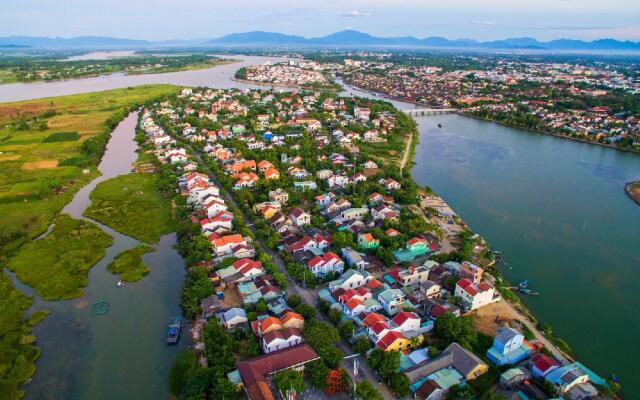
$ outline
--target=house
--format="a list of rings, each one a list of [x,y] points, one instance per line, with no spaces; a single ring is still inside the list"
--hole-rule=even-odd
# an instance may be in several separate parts
[[[459,274],[461,277],[466,278],[473,282],[477,284],[481,282],[484,269],[478,266],[467,261],[463,261],[461,265],[460,264]]]
[[[252,172],[248,173],[243,172],[239,173],[232,176],[236,179],[236,181],[233,186],[233,190],[238,190],[244,188],[249,188],[255,186],[259,179],[258,175]]]
[[[368,160],[362,164],[363,168],[368,169],[377,169],[378,167],[378,166],[374,161],[370,160]]]
[[[389,315],[393,315],[401,311],[406,301],[406,297],[405,293],[398,289],[386,289],[378,294],[378,300],[385,310]]]
[[[396,190],[401,188],[401,186],[398,182],[391,178],[383,178],[378,181],[379,184],[383,186],[388,190]]]
[[[366,310],[366,308],[363,301],[357,298],[352,298],[343,304],[343,308],[346,315],[352,318],[357,315],[358,315]]]
[[[367,285],[368,282],[374,279],[372,275],[365,271],[361,271],[350,269],[342,274],[340,278],[329,283],[329,290],[333,291],[339,288],[346,290],[350,288],[356,288]]]
[[[345,210],[340,213],[340,218],[343,220],[350,220],[355,219],[360,220],[364,218],[368,213],[368,209],[365,207],[360,207],[358,208],[350,208]]]
[[[398,262],[404,262],[411,261],[418,257],[422,256],[426,254],[430,251],[427,241],[424,238],[414,237],[407,241],[404,249],[397,250],[393,252],[394,256]]]
[[[501,388],[509,389],[518,387],[526,380],[530,379],[530,373],[525,368],[520,367],[516,368],[512,368],[504,372],[500,376],[499,384]]]
[[[315,190],[317,189],[317,185],[315,181],[300,181],[298,182],[294,182],[294,188],[299,191],[311,190]]]
[[[307,262],[307,265],[310,271],[317,277],[323,277],[330,273],[337,272],[342,274],[344,267],[344,261],[342,261],[338,255],[332,252],[328,252],[321,256],[316,256]]]
[[[461,278],[456,284],[454,295],[460,298],[462,302],[468,310],[474,310],[488,304],[498,301],[500,298],[495,289],[485,282],[483,282],[476,284],[465,278]]]
[[[544,354],[535,354],[531,359],[529,363],[529,367],[534,377],[539,378],[545,377],[548,374],[559,367],[559,363],[554,359]]]
[[[395,330],[389,330],[376,342],[376,346],[383,351],[403,351],[420,345],[423,341],[424,337],[416,331],[410,331],[402,332]]]
[[[286,204],[288,200],[289,196],[287,192],[280,188],[270,192],[269,191],[268,196],[270,200],[279,202],[281,204]]]
[[[346,187],[349,183],[349,179],[347,176],[339,175],[333,175],[327,179],[327,182],[330,188],[335,188],[337,187],[342,188]]]
[[[371,214],[374,220],[378,221],[389,220],[396,220],[398,217],[398,213],[393,209],[386,205],[382,204],[371,209]]]
[[[212,245],[213,251],[216,256],[222,256],[227,255],[232,253],[232,249],[236,246],[246,244],[246,240],[239,234],[231,234],[212,241]]]
[[[224,306],[221,299],[214,295],[213,294],[201,300],[200,304],[202,312],[202,316],[204,319],[208,319],[224,309]]]
[[[421,320],[419,316],[413,312],[401,311],[392,318],[388,323],[389,330],[396,331],[404,333],[407,332],[416,331],[416,332],[420,330]]]
[[[532,351],[531,347],[525,344],[524,337],[521,333],[514,329],[509,327],[501,327],[498,331],[493,343],[492,347],[487,350],[487,357],[498,366],[501,366],[511,364],[516,364],[530,356]]]
[[[554,385],[558,393],[570,399],[581,399],[592,398],[598,394],[598,391],[591,383],[602,386],[608,386],[606,381],[580,363],[576,362],[557,368],[546,375],[545,380]]]
[[[291,219],[294,224],[300,227],[300,226],[309,225],[311,222],[311,215],[301,209],[296,207],[290,211],[289,215]]]
[[[418,267],[411,265],[405,271],[399,268],[395,268],[390,271],[388,275],[393,279],[393,281],[402,286],[407,286],[412,285],[417,283],[420,284],[424,283],[428,281],[429,273],[429,269],[424,266]]]
[[[380,242],[377,238],[376,240],[371,233],[364,233],[358,235],[358,244],[361,249],[375,249],[380,246]]]
[[[258,170],[263,173],[266,171],[275,167],[272,163],[267,160],[261,160],[258,164]]]
[[[219,314],[219,318],[220,322],[226,329],[230,330],[242,325],[246,324],[248,320],[245,310],[241,308],[231,308],[223,313]]]
[[[302,333],[299,329],[293,328],[287,328],[280,331],[270,331],[262,337],[262,347],[265,354],[284,349],[303,343]]]
[[[279,179],[280,177],[280,173],[277,169],[273,168],[270,168],[264,172],[264,177],[266,180]]]
[[[246,395],[249,400],[271,400],[275,398],[268,383],[276,372],[290,369],[303,372],[305,364],[319,359],[318,354],[309,346],[305,343],[274,351],[246,360],[237,363],[238,372],[244,385]]]
[[[347,247],[342,249],[342,254],[344,258],[350,267],[358,269],[364,269],[366,264],[365,260],[363,258],[359,253],[352,249]]]
[[[335,196],[334,194],[330,192],[330,193],[320,195],[315,197],[315,202],[319,207],[323,208],[327,206],[332,203]]]

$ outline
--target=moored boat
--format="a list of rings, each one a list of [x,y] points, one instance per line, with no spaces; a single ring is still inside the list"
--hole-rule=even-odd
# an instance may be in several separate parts
[[[180,337],[181,331],[181,319],[178,317],[172,317],[171,321],[167,329],[167,333],[166,344],[169,345],[174,345],[178,343]]]

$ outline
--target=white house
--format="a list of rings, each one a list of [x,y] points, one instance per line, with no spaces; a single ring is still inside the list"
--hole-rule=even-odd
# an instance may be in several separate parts
[[[485,282],[483,282],[476,284],[466,278],[461,278],[456,284],[454,295],[460,298],[468,310],[473,310],[481,307],[485,305],[490,304],[499,300],[500,296],[496,293],[495,289]]]

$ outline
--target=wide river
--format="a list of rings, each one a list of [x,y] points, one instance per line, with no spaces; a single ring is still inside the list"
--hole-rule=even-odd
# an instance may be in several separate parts
[[[539,318],[551,324],[558,335],[567,340],[580,360],[604,376],[614,372],[622,379],[626,398],[640,399],[640,362],[640,348],[636,337],[640,327],[640,296],[636,297],[635,279],[640,271],[640,208],[623,193],[625,181],[640,179],[640,159],[638,155],[539,134],[453,114],[418,118],[421,140],[416,150],[412,174],[418,183],[430,186],[448,202],[473,230],[485,237],[493,248],[504,251],[511,268],[503,271],[511,282],[529,279],[534,290],[541,292],[539,296],[522,298]],[[243,62],[200,71],[190,71],[156,75],[125,76],[121,75],[48,83],[16,84],[0,86],[0,101],[28,99],[154,83],[217,87],[252,87],[232,81],[234,71],[241,66],[277,59],[238,56]],[[123,373],[115,369],[93,379],[94,390],[107,387],[114,374]],[[112,357],[117,350],[109,347],[106,339],[100,353],[84,354],[88,357]],[[153,305],[141,294],[135,318]],[[144,287],[155,277],[153,272],[136,285]],[[165,385],[163,377],[139,385]],[[150,371],[159,368],[166,374],[166,368],[155,364],[144,364]],[[61,359],[73,363],[75,354],[58,355]],[[150,393],[136,392],[137,398],[151,399]],[[409,104],[393,101],[398,108],[414,108]],[[56,371],[43,368],[37,374],[52,375]],[[366,92],[350,89],[346,93],[369,96]],[[48,339],[38,334],[39,344]],[[144,327],[144,315],[137,323]],[[67,379],[79,379],[75,375],[67,375]],[[59,327],[74,329],[74,324]],[[105,332],[118,327],[108,326]],[[43,358],[48,357],[44,346]],[[173,295],[168,301],[176,301]]]

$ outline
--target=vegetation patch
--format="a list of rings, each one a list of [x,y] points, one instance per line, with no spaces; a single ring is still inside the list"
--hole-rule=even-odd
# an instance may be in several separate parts
[[[50,135],[46,137],[43,141],[43,143],[65,142],[66,141],[77,141],[80,137],[79,133],[75,131],[71,132],[57,132]]]
[[[173,232],[177,226],[173,213],[171,201],[171,192],[161,192],[160,187],[160,182],[156,175],[139,173],[124,175],[100,183],[90,195],[92,201],[91,205],[85,212],[85,216],[101,222],[124,234],[128,235],[148,243],[156,243],[162,235]]]
[[[12,400],[20,399],[25,394],[20,388],[35,372],[35,362],[39,355],[39,349],[34,346],[35,338],[27,327],[31,326],[24,318],[24,312],[32,305],[32,299],[13,287],[8,275],[0,270],[0,319],[0,391],[3,399]],[[29,322],[37,323],[30,318]]]
[[[133,282],[138,280],[150,272],[149,268],[143,261],[142,256],[152,250],[152,247],[145,245],[139,245],[121,253],[107,266],[107,270],[115,274],[120,274],[123,281]]]
[[[0,259],[8,256],[23,244],[43,233],[62,209],[79,189],[98,175],[96,168],[111,132],[117,123],[128,114],[131,109],[159,96],[175,92],[178,87],[169,85],[148,85],[129,89],[121,89],[0,104],[0,152],[10,155],[0,158],[2,169],[0,176],[0,255]],[[55,129],[63,133],[77,132],[81,140],[44,142],[52,133],[40,129],[44,127]],[[98,136],[100,140],[91,140]]]
[[[87,274],[89,269],[106,254],[106,248],[112,244],[113,239],[94,224],[86,221],[76,220],[67,215],[63,214],[56,219],[54,228],[48,235],[39,240],[33,241],[21,247],[14,257],[10,258],[7,263],[9,269],[15,271],[19,279],[34,288],[45,299],[49,300],[66,299],[78,297],[82,294],[82,289],[87,283]]]

